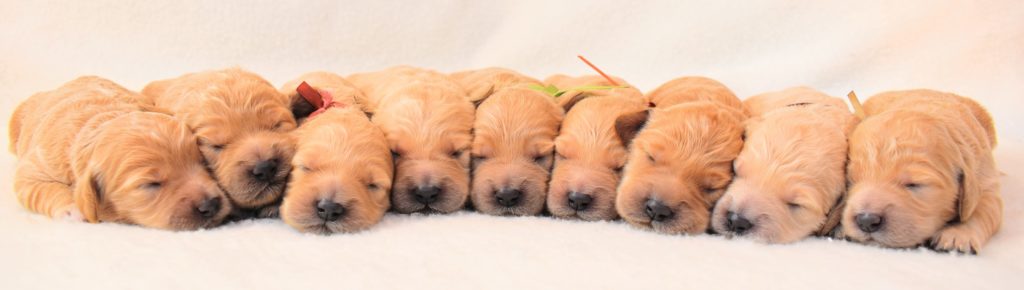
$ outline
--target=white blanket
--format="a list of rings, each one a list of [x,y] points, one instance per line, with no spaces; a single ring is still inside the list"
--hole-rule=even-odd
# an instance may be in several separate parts
[[[388,215],[380,225],[367,232],[326,237],[300,234],[276,220],[249,221],[200,232],[173,233],[113,224],[88,225],[56,222],[20,208],[11,189],[15,158],[9,154],[0,154],[0,180],[6,191],[0,201],[0,289],[158,289],[165,288],[242,289],[324,288],[341,289],[388,288],[460,288],[737,289],[1020,288],[1024,283],[1024,180],[1024,105],[1024,6],[1018,1],[676,1],[640,3],[633,1],[368,1],[350,4],[324,0],[266,4],[261,1],[66,1],[0,1],[0,116],[6,121],[15,105],[35,92],[51,89],[82,74],[101,75],[138,91],[149,81],[193,71],[238,66],[258,72],[277,85],[310,70],[330,70],[344,75],[404,64],[449,71],[492,66],[508,67],[539,78],[555,73],[588,74],[592,72],[574,57],[581,53],[611,74],[620,76],[646,91],[674,77],[700,74],[718,79],[744,97],[789,86],[810,85],[838,97],[855,89],[863,98],[884,90],[926,87],[972,96],[989,108],[997,123],[1000,143],[994,155],[1004,173],[1005,225],[978,256],[957,256],[928,251],[880,249],[841,241],[814,239],[789,245],[765,245],[717,236],[668,236],[638,230],[619,222],[573,222],[540,217],[490,217],[468,212],[448,216]]]

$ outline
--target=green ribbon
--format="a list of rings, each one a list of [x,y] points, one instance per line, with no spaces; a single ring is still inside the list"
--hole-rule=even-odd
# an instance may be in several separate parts
[[[628,88],[629,86],[622,85],[620,86],[607,86],[589,85],[576,87],[564,90],[560,90],[554,85],[543,86],[535,84],[531,84],[528,88],[545,93],[554,97],[559,97],[565,93],[569,91],[580,91],[584,92],[587,91],[606,90],[610,90],[620,88]]]

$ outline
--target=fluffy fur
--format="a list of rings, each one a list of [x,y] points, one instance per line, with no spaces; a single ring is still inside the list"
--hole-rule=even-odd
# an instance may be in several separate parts
[[[57,218],[93,222],[118,222],[172,230],[189,230],[214,226],[220,223],[230,210],[226,197],[206,171],[195,138],[183,124],[166,114],[151,112],[154,108],[140,96],[108,80],[96,77],[80,77],[55,90],[37,94],[25,101],[15,110],[10,123],[11,151],[19,157],[13,186],[21,204],[30,210]]]

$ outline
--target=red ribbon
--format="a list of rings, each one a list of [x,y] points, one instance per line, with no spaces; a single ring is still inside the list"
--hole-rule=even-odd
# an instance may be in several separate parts
[[[297,93],[316,108],[318,108],[306,118],[311,118],[333,107],[344,107],[344,104],[336,102],[334,100],[330,93],[326,91],[319,91],[310,86],[309,84],[304,81],[296,89]]]

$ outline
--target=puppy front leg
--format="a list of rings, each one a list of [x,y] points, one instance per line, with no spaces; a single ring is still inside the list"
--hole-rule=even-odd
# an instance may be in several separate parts
[[[931,238],[930,244],[932,248],[941,251],[957,251],[963,253],[975,254],[980,251],[981,247],[998,231],[1001,225],[1003,209],[1002,201],[998,194],[993,192],[985,192],[983,196],[970,219],[963,221],[959,223],[947,226],[941,230]]]
[[[20,170],[16,175],[14,187],[18,197],[19,202],[25,207],[32,211],[50,216],[51,218],[85,222],[84,217],[77,207],[74,202],[71,188],[66,184],[53,181],[44,181],[27,176]]]

